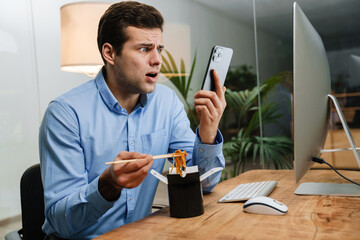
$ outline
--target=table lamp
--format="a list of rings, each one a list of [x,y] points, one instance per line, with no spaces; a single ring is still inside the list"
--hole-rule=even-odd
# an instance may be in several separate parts
[[[100,18],[111,4],[102,2],[77,2],[64,5],[60,8],[61,22],[61,70],[72,72],[83,73],[93,78],[99,71],[103,65],[103,62],[97,46],[97,29]]]

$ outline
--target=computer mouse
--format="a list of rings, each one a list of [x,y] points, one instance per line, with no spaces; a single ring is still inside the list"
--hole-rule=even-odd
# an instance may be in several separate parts
[[[269,197],[265,197],[261,196],[262,197],[258,197],[252,198],[246,201],[243,207],[244,212],[259,214],[272,215],[285,215],[288,211],[288,207],[284,204],[276,200]]]

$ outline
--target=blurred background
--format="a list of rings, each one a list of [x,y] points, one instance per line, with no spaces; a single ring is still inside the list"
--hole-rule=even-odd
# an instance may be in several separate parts
[[[162,69],[164,73],[159,82],[175,89],[185,104],[193,125],[197,125],[192,112],[193,94],[200,89],[211,48],[215,45],[219,45],[233,48],[234,53],[230,69],[226,80],[228,105],[220,127],[225,139],[224,150],[227,162],[227,167],[223,174],[223,179],[230,178],[252,168],[292,168],[292,108],[291,104],[292,86],[292,0],[148,0],[143,2],[155,6],[165,17],[164,42],[165,46],[164,61],[170,61],[169,66]],[[65,0],[52,1],[38,0],[2,1],[0,9],[0,59],[1,63],[0,116],[0,227],[19,218],[21,213],[19,187],[21,174],[30,166],[39,162],[38,145],[38,130],[42,117],[49,102],[56,97],[70,89],[93,78],[87,74],[61,71],[62,57],[62,27],[60,7],[74,2]],[[299,0],[298,3],[322,38],[328,55],[332,81],[332,91],[338,99],[356,142],[359,144],[360,110],[360,0],[319,0],[315,1]],[[349,146],[336,113],[333,111],[326,148],[341,148]],[[351,152],[326,153],[325,159],[339,168],[353,168],[357,165]],[[178,80],[189,84],[189,88],[185,90],[175,84]],[[110,4],[117,1],[96,1]],[[84,39],[84,41],[96,41],[96,39]]]

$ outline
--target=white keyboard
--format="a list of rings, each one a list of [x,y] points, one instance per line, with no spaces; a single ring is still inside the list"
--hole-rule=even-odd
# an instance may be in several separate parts
[[[218,202],[230,202],[245,201],[251,198],[257,197],[260,196],[268,196],[276,186],[277,185],[277,181],[266,181],[262,182],[255,182],[251,183],[241,184],[236,187],[228,193],[225,196],[218,200]]]

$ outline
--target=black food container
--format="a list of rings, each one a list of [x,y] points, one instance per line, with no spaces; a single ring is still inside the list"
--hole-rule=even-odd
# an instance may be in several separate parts
[[[170,210],[170,216],[177,218],[188,218],[198,216],[204,214],[203,199],[202,188],[200,180],[199,172],[195,172],[191,173],[187,173],[185,177],[182,177],[178,174],[167,174],[168,184],[168,191]]]

